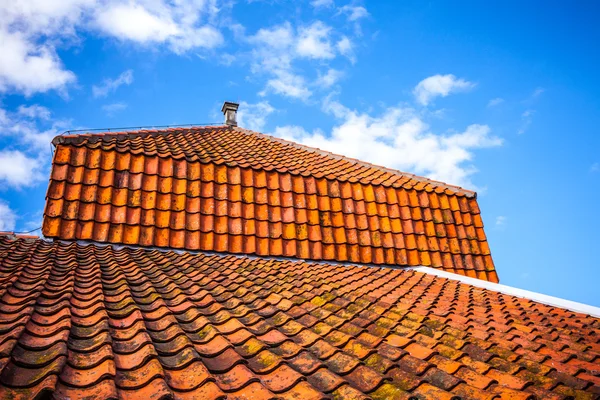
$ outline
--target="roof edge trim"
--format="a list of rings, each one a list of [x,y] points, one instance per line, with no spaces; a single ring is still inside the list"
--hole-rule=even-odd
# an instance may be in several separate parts
[[[439,270],[434,268],[423,266],[405,267],[404,268],[453,280],[455,280],[477,287],[487,289],[506,294],[524,298],[548,305],[590,315],[596,317],[600,317],[600,307],[593,306],[560,298],[543,294],[496,283]]]

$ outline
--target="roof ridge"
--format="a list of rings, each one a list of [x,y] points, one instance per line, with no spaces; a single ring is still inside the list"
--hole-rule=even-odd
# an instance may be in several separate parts
[[[476,198],[478,194],[474,191],[455,185],[414,174],[372,163],[362,160],[335,153],[315,147],[306,145],[271,135],[263,133],[240,127],[232,128],[245,133],[255,134],[265,136],[272,140],[280,142],[284,144],[291,145],[297,148],[317,153],[338,159],[345,160],[368,167],[380,169],[387,172],[395,174],[400,174],[409,178],[417,180],[426,183],[430,183],[439,187],[445,187],[451,190],[464,193],[464,194],[471,195]]]
[[[182,125],[180,126],[159,127],[152,129],[124,130],[114,131],[107,130],[107,131],[73,134],[61,134],[54,137],[51,143],[55,145],[65,143],[67,140],[70,143],[79,143],[84,140],[94,137],[101,137],[130,136],[151,135],[155,135],[163,133],[169,133],[184,130],[196,130],[212,128],[228,128],[228,125],[189,125],[191,126]],[[81,139],[78,142],[77,139]]]

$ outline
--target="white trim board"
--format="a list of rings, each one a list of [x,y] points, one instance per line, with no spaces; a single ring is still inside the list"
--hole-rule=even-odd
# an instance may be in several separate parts
[[[434,268],[422,266],[416,267],[404,267],[408,269],[445,278],[459,281],[477,287],[532,300],[544,304],[594,316],[600,318],[600,308],[589,305],[538,293],[513,287],[491,282],[465,276],[440,270]]]

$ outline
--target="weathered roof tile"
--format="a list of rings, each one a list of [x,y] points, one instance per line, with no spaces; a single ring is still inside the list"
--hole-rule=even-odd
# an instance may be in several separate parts
[[[3,235],[0,239],[0,397],[31,399],[45,391],[59,399],[74,398],[245,398],[322,399],[330,397],[388,399],[477,399],[508,398],[536,399],[597,398],[600,390],[598,338],[600,319],[415,271],[407,270],[199,253],[192,253],[57,242]]]
[[[224,127],[198,127],[82,135],[59,136],[54,141],[56,148],[44,216],[43,233],[47,237],[195,250],[406,266],[423,265],[496,282],[497,278],[474,193],[463,189],[238,128]]]

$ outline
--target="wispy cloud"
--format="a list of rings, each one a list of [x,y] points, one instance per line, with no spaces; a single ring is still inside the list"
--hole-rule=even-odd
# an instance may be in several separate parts
[[[505,100],[503,98],[497,97],[490,100],[489,101],[487,105],[488,108],[491,108],[499,105],[503,103],[504,103]]]
[[[524,134],[529,128],[532,123],[533,117],[534,113],[535,115],[535,110],[529,109],[525,111],[524,111],[521,116],[521,124],[517,132],[519,134]]]
[[[546,91],[546,89],[542,87],[537,87],[530,92],[530,93],[522,102],[525,106],[530,108],[534,106],[539,100]]]
[[[538,97],[545,92],[545,89],[541,87],[537,87],[533,92],[531,96],[532,98],[536,98]]]
[[[307,76],[306,68],[314,67],[314,73],[318,73],[320,67],[326,66],[340,55],[354,59],[352,42],[349,38],[336,32],[329,26],[321,21],[315,21],[310,24],[297,27],[286,21],[282,24],[260,29],[253,35],[247,36],[240,30],[237,35],[252,47],[251,54],[251,71],[254,76],[267,76],[265,87],[258,93],[262,96],[272,93],[295,99],[306,100],[312,96],[314,85],[310,82],[319,82],[321,75],[315,78]],[[336,77],[332,71],[327,80],[330,84]],[[299,67],[301,60],[304,68]]]
[[[310,2],[311,6],[312,6],[316,8],[330,8],[334,6],[334,1],[332,0],[313,0]]]
[[[361,19],[370,16],[366,8],[362,6],[345,5],[339,8],[338,13],[345,15],[348,21],[353,22],[357,21]]]
[[[342,55],[348,58],[353,64],[356,62],[356,58],[354,50],[354,45],[352,41],[346,36],[342,36],[342,37],[336,44],[336,46],[341,55]]]
[[[253,104],[242,102],[240,104],[240,108],[238,114],[238,122],[239,126],[253,130],[260,131],[264,128],[268,116],[275,112],[275,108],[270,105],[268,101],[263,101]]]
[[[133,75],[133,71],[130,69],[121,73],[117,78],[113,79],[107,78],[103,80],[102,84],[98,85],[99,86],[93,85],[92,89],[93,95],[95,98],[101,97],[106,97],[110,93],[115,92],[120,86],[125,85],[130,85],[134,79]]]
[[[502,228],[506,226],[507,221],[507,217],[503,216],[497,216],[495,222],[495,226],[498,228]]]
[[[452,74],[442,75],[438,74],[427,78],[426,78],[417,84],[413,91],[416,101],[420,104],[426,106],[437,97],[445,97],[452,93],[467,91],[475,86],[474,83],[458,78]]]
[[[13,113],[0,108],[0,137],[8,138],[9,142],[8,146],[0,150],[0,188],[14,188],[18,189],[35,185],[44,180],[45,176],[45,171],[49,164],[50,159],[48,153],[51,140],[69,125],[70,121],[53,118],[50,111],[46,108],[36,104],[27,106],[21,104]]]
[[[319,77],[316,82],[317,85],[327,88],[329,88],[337,83],[343,76],[343,72],[332,68],[329,68],[325,74],[319,74]]]
[[[590,170],[591,171],[589,172],[594,173],[600,172],[600,164],[599,162],[595,162],[591,165]]]
[[[521,115],[521,119],[519,127],[517,131],[519,135],[523,134],[528,131],[531,126],[533,122],[533,117],[536,113],[535,104],[538,103],[540,96],[545,93],[545,89],[541,87],[538,87],[533,90],[529,96],[522,101],[522,104],[528,107]]]
[[[52,138],[57,135],[69,125],[70,121],[52,118],[51,113],[47,108],[35,104],[30,106],[19,106],[15,112],[8,112],[4,109],[0,109],[0,136],[10,137],[15,140],[12,142],[12,146],[23,145],[23,151],[30,153],[43,152],[47,151]]]
[[[287,97],[306,100],[312,94],[311,90],[307,88],[306,82],[303,76],[295,74],[287,70],[280,69],[273,71],[273,77],[267,81],[266,87],[258,94],[263,97],[271,92],[282,95]]]
[[[115,102],[117,103],[107,104],[103,106],[102,105],[102,110],[109,116],[113,116],[117,113],[124,110],[128,107],[126,103],[120,102]]]
[[[15,227],[16,223],[17,217],[13,210],[10,208],[9,204],[5,202],[0,199],[0,231],[13,231]]]

